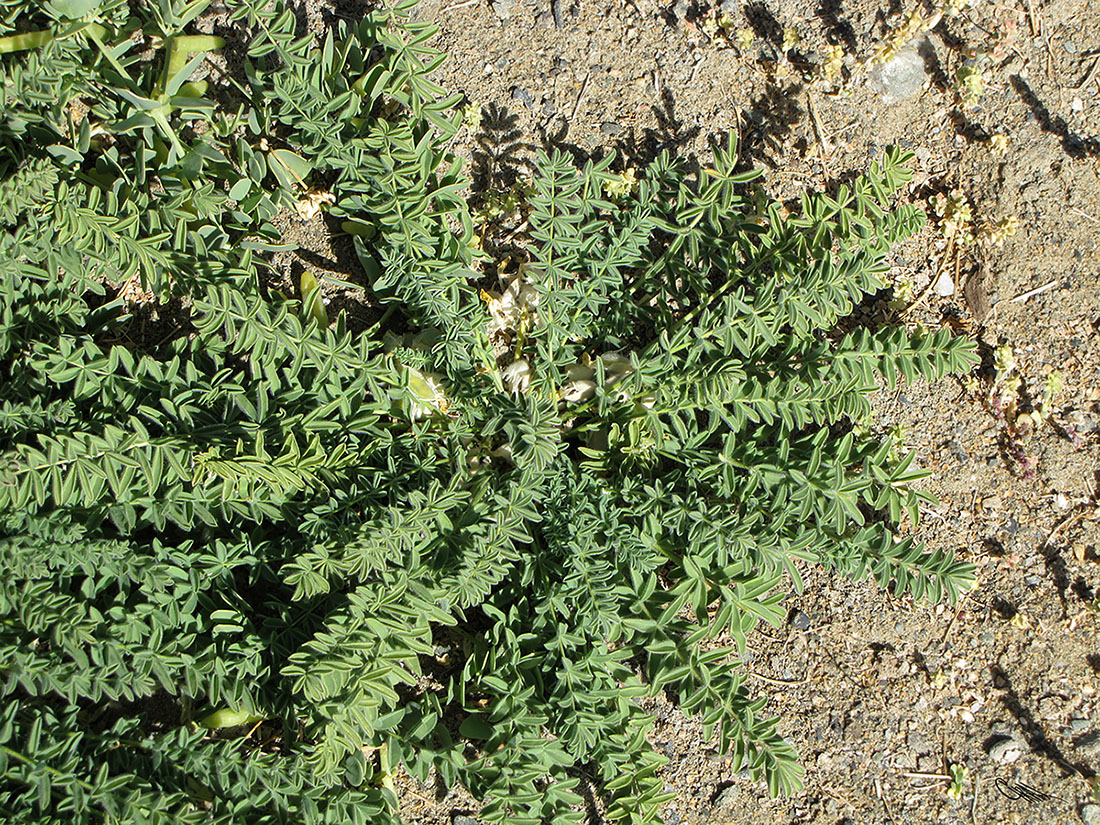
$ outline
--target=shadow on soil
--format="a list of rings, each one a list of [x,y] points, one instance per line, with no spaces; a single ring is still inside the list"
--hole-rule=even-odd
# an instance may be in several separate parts
[[[1062,752],[1047,736],[1043,728],[1036,720],[1031,710],[1025,706],[1015,689],[1007,671],[995,664],[991,669],[994,686],[1001,691],[1000,701],[1017,722],[1027,739],[1027,743],[1033,753],[1045,757],[1053,762],[1066,776],[1077,775],[1087,779],[1094,776],[1095,772],[1084,763],[1071,763]]]
[[[1054,135],[1060,139],[1064,150],[1069,156],[1078,159],[1087,156],[1096,157],[1100,156],[1100,141],[1095,136],[1083,137],[1071,132],[1065,120],[1059,116],[1052,115],[1049,109],[1035,94],[1027,82],[1018,75],[1012,75],[1010,82],[1022,101],[1029,106],[1040,128]]]

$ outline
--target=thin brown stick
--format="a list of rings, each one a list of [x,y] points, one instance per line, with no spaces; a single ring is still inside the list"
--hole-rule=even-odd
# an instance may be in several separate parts
[[[591,75],[591,71],[587,72],[583,81],[577,98],[571,113],[570,121],[575,121],[577,113],[586,93]]]
[[[1055,536],[1065,528],[1084,518],[1088,511],[1083,509],[1077,513],[1069,515],[1057,524],[1050,532],[1047,536],[1042,546],[1043,550],[1049,547]]]
[[[1030,29],[1032,36],[1039,36],[1041,29],[1035,16],[1031,1],[1029,0],[1024,0],[1024,4],[1026,9]]]
[[[751,675],[767,683],[782,686],[794,686],[804,684],[810,680],[808,674],[800,679],[794,680],[784,680],[766,676],[755,671],[748,671]]]
[[[903,316],[908,315],[924,302],[924,300],[933,289],[940,278],[946,271],[946,266],[953,253],[956,254],[956,268],[957,266],[957,251],[952,237],[948,242],[948,246],[943,257],[933,271],[931,279],[914,300],[901,314]]]
[[[1090,68],[1085,77],[1075,88],[1076,92],[1082,90],[1092,81],[1100,67],[1100,55],[1096,55],[1093,60]]]

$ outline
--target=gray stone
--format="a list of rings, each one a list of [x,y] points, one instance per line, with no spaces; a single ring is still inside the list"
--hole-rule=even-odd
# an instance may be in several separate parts
[[[872,70],[871,78],[884,103],[891,105],[912,99],[919,95],[927,78],[924,62],[915,45],[898,53],[894,58]]]
[[[906,738],[907,745],[915,754],[927,754],[932,752],[936,745],[935,741],[925,733],[918,731],[911,731]]]
[[[957,440],[952,439],[947,442],[946,445],[949,450],[959,463],[965,463],[970,459],[966,451]]]
[[[737,800],[740,794],[739,789],[735,786],[728,786],[718,793],[714,800],[714,805],[720,808],[733,806]]]
[[[808,630],[812,624],[812,620],[807,614],[800,610],[798,610],[790,617],[790,624],[793,629],[801,631]]]
[[[600,128],[602,133],[609,136],[617,136],[621,134],[624,128],[618,123],[607,121],[609,122],[602,122]]]
[[[678,825],[684,820],[678,812],[673,809],[668,809],[664,814],[664,822],[668,825]]]
[[[1083,806],[1080,813],[1082,821],[1087,825],[1100,825],[1100,805],[1092,803]]]
[[[516,4],[516,0],[492,0],[492,9],[499,19],[506,20],[511,17],[515,10]]]
[[[1023,755],[1024,749],[1024,745],[1013,738],[1004,738],[996,741],[990,746],[989,751],[990,758],[994,761],[1003,764],[1009,764],[1015,762]]]
[[[527,89],[520,87],[514,87],[511,92],[511,96],[512,100],[522,103],[527,109],[532,109],[534,104],[533,99],[530,93]]]
[[[1098,427],[1096,419],[1092,417],[1082,410],[1073,410],[1065,415],[1065,421],[1079,433],[1089,433],[1095,431]]]
[[[1085,732],[1089,726],[1089,720],[1086,718],[1079,718],[1074,718],[1069,721],[1069,727],[1073,733],[1078,734]]]
[[[455,815],[452,820],[452,825],[482,825],[476,818],[465,815]]]

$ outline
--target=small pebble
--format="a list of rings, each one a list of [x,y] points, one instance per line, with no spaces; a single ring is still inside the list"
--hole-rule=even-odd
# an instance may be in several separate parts
[[[946,442],[946,446],[951,453],[959,463],[965,463],[970,459],[966,451],[958,441],[952,439]]]
[[[731,786],[724,789],[714,798],[714,803],[718,808],[732,806],[737,799],[738,793],[735,787]]]
[[[493,0],[492,5],[492,9],[500,20],[506,20],[511,17],[515,9],[516,4],[516,0]]]
[[[511,98],[516,101],[522,103],[526,108],[531,109],[533,108],[533,99],[530,93],[527,89],[520,87],[514,87],[511,92]]]
[[[1024,581],[1027,586],[1032,587],[1038,587],[1041,583],[1042,580],[1040,576],[1034,575],[1029,576],[1025,577]]]
[[[937,280],[934,286],[935,293],[940,297],[949,297],[955,293],[955,284],[950,274],[944,271]]]
[[[1081,410],[1073,410],[1066,414],[1065,419],[1066,423],[1070,425],[1079,433],[1090,433],[1097,429],[1097,423],[1095,419]]]
[[[600,129],[603,134],[610,136],[617,136],[621,134],[623,130],[623,127],[617,123],[613,122],[604,122],[600,124]]]
[[[452,825],[480,825],[479,821],[473,817],[465,815],[455,815],[452,820]]]
[[[986,644],[993,644],[995,640],[995,637],[993,633],[987,631],[980,634],[979,639],[981,643]]]
[[[1003,764],[1008,764],[1017,761],[1023,753],[1024,749],[1021,743],[1012,738],[1001,739],[993,743],[989,750],[989,756],[994,761]]]
[[[1081,810],[1081,818],[1085,825],[1100,825],[1100,805],[1092,803],[1083,806]]]
[[[1089,725],[1089,720],[1084,718],[1074,718],[1069,721],[1069,726],[1072,732],[1076,734],[1082,733],[1088,729]]]
[[[812,622],[809,616],[802,611],[799,610],[794,612],[790,619],[790,624],[793,629],[801,631],[808,630],[811,626]]]

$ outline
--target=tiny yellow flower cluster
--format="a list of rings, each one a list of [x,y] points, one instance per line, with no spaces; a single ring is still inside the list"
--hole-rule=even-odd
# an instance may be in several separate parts
[[[471,133],[477,132],[481,128],[482,114],[482,110],[480,106],[471,103],[466,106],[463,111],[462,125],[468,128]]]
[[[531,267],[521,266],[521,271],[508,281],[502,294],[491,291],[481,291],[481,297],[486,303],[491,318],[486,326],[486,333],[491,339],[500,334],[510,337],[522,333],[537,323],[537,309],[540,297],[535,278],[541,275],[540,271]]]
[[[786,26],[783,31],[783,38],[781,50],[785,53],[794,48],[801,40],[801,36],[797,27],[791,26]]]
[[[976,106],[986,87],[985,69],[987,61],[985,55],[979,55],[960,66],[956,73],[954,88],[959,95],[960,101],[964,107],[971,107]]]
[[[844,49],[839,43],[826,46],[824,59],[818,69],[819,78],[824,81],[831,84],[835,84],[840,80],[843,67]]]
[[[1002,344],[995,349],[994,357],[995,380],[1003,383],[1007,377],[1018,370],[1018,363],[1015,357],[1013,347],[1008,344]]]
[[[567,375],[570,381],[561,391],[561,398],[569,403],[588,400],[595,396],[597,386],[596,382],[597,372],[591,360],[586,357],[584,361],[568,368]],[[629,358],[618,353],[608,353],[598,356],[603,366],[606,386],[611,387],[633,372],[633,367]]]
[[[924,18],[919,9],[915,9],[905,20],[899,28],[895,30],[891,36],[871,57],[871,65],[881,65],[889,62],[918,36],[934,27],[941,18],[941,14],[937,13],[928,18]]]
[[[901,311],[907,308],[915,299],[914,287],[911,279],[907,277],[899,277],[894,280],[892,285],[893,297],[887,304],[887,308],[893,311]]]
[[[615,199],[625,198],[633,194],[638,189],[638,183],[635,170],[632,166],[620,174],[612,174],[603,181],[603,191],[609,197]]]
[[[523,193],[521,183],[504,190],[497,190],[491,189],[485,192],[480,206],[473,215],[477,224],[496,223],[513,214],[521,204]]]
[[[942,9],[943,16],[948,17],[955,17],[973,6],[973,0],[947,0]]]
[[[1019,222],[1017,216],[1009,216],[986,224],[979,235],[982,243],[988,246],[1001,247],[1007,238],[1017,235]]]
[[[974,242],[972,208],[965,194],[960,189],[954,189],[947,195],[940,193],[936,195],[933,204],[935,213],[939,219],[939,227],[945,239],[953,239],[958,244],[964,247]]]

